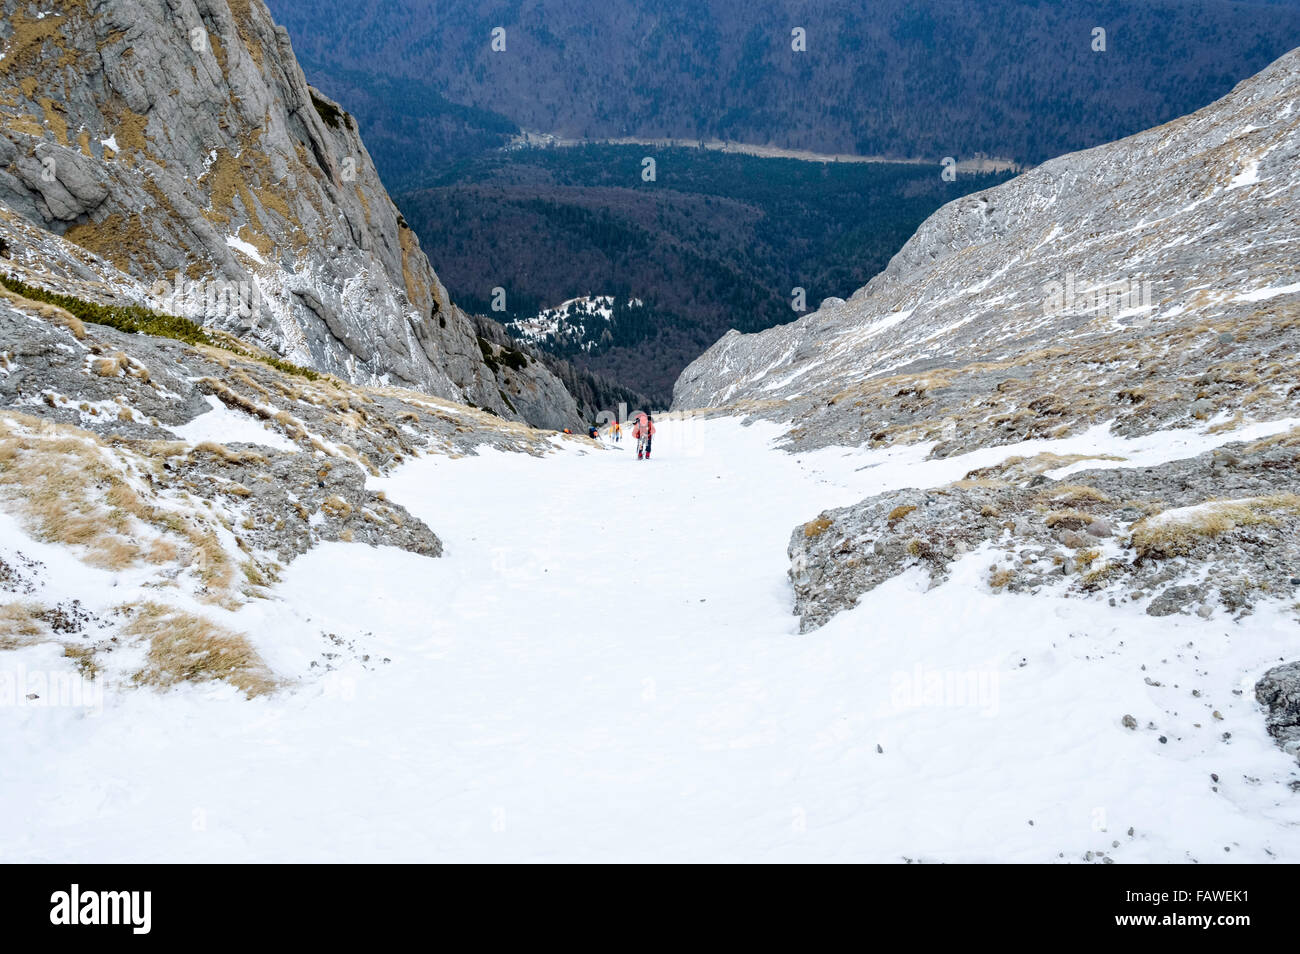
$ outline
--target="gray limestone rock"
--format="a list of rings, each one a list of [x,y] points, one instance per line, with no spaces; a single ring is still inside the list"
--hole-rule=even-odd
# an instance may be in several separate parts
[[[1212,615],[1216,608],[1237,616],[1249,613],[1257,602],[1292,593],[1291,570],[1300,560],[1300,433],[1299,429],[1281,437],[1227,448],[1153,467],[1082,471],[1063,480],[1037,479],[1024,461],[969,472],[966,480],[931,490],[900,490],[824,513],[793,530],[789,541],[790,577],[803,632],[819,627],[836,614],[855,605],[862,594],[909,569],[920,568],[935,586],[945,581],[954,559],[983,546],[988,557],[987,582],[996,591],[1031,592],[1053,589],[1090,596],[1141,600],[1150,615]],[[1107,525],[1104,541],[1086,531],[1100,521]],[[1237,462],[1225,473],[1216,465],[1226,457]]]
[[[579,420],[558,379],[540,364],[515,376],[532,397],[516,412],[479,351],[472,321],[453,302],[382,185],[351,114],[307,84],[284,30],[275,25],[262,0],[102,0],[94,4],[65,4],[42,14],[24,0],[0,0],[0,93],[0,206],[99,255],[135,281],[135,299],[230,333],[291,360],[360,383],[401,385],[489,409],[505,418],[574,426]]]
[[[1271,668],[1257,683],[1255,689],[1256,700],[1266,709],[1266,722],[1269,733],[1285,751],[1300,758],[1300,662],[1293,662]]]

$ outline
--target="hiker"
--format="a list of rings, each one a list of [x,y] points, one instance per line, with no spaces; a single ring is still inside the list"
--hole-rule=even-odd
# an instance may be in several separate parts
[[[636,423],[633,430],[633,437],[637,439],[637,460],[650,458],[652,442],[652,438],[655,432],[655,426],[651,415],[643,412],[637,415]]]
[[[611,425],[611,433],[615,442],[621,442],[621,424],[616,418]]]

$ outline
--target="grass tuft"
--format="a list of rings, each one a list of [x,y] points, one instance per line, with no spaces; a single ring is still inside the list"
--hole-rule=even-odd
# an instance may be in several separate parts
[[[828,517],[820,516],[804,525],[804,534],[806,539],[814,539],[828,530],[832,526],[832,522]]]
[[[135,617],[123,631],[126,636],[147,640],[149,645],[145,667],[134,675],[137,684],[168,688],[184,682],[198,683],[220,680],[235,686],[251,698],[271,692],[277,688],[277,682],[269,668],[245,636],[198,616],[152,602],[133,608]]]
[[[1187,554],[1199,543],[1227,534],[1241,527],[1264,525],[1277,526],[1281,521],[1280,517],[1300,515],[1300,497],[1292,493],[1265,497],[1211,501],[1195,506],[1172,509],[1144,518],[1133,525],[1130,532],[1131,543],[1141,558],[1164,559]]]

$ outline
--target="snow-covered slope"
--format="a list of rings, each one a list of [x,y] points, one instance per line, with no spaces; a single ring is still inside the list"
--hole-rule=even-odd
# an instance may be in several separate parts
[[[1146,616],[1137,604],[995,593],[983,578],[989,555],[972,551],[938,590],[916,569],[879,588],[812,636],[798,636],[785,577],[785,528],[814,510],[901,487],[931,487],[1040,445],[986,449],[963,459],[926,460],[923,447],[791,454],[774,449],[775,425],[662,420],[654,461],[639,464],[627,450],[566,449],[546,457],[499,453],[418,459],[370,486],[440,531],[443,558],[343,542],[322,545],[290,566],[271,598],[214,619],[243,633],[289,686],[249,701],[221,682],[182,686],[166,693],[115,686],[112,674],[138,664],[129,646],[79,705],[16,704],[0,737],[0,777],[8,810],[0,816],[0,855],[10,860],[704,860],[1300,862],[1300,801],[1288,788],[1300,770],[1269,738],[1252,695],[1253,680],[1294,644],[1295,621],[1272,607],[1246,621]],[[68,565],[63,551],[33,543],[0,520],[0,558],[42,561],[36,598],[55,603],[75,596],[98,618],[138,592],[135,579]],[[1108,440],[1098,449],[1152,462],[1227,441],[1204,433],[1190,449],[1179,434]],[[0,655],[6,674],[73,671],[50,643]],[[591,486],[618,486],[616,506],[591,506]]]
[[[1282,417],[1296,401],[1300,300],[1300,56],[1297,49],[1204,110],[1128,139],[1048,162],[1004,185],[951,202],[929,218],[884,271],[846,301],[834,300],[794,323],[753,335],[728,334],[683,373],[675,389],[676,408],[726,407],[789,423],[792,447],[940,440],[942,453],[1033,436],[1075,434],[1108,420],[1129,434],[1245,411]]]

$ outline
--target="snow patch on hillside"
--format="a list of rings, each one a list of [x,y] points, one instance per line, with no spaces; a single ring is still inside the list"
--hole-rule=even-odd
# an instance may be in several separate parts
[[[267,263],[259,251],[255,246],[248,242],[235,236],[231,235],[226,237],[225,241],[226,245],[242,253],[258,263],[264,265]]]
[[[282,434],[273,430],[249,415],[232,410],[215,397],[209,395],[206,399],[212,410],[200,415],[185,425],[174,425],[169,429],[182,440],[196,444],[208,441],[224,443],[250,443],[292,452],[300,450],[295,444]]]

